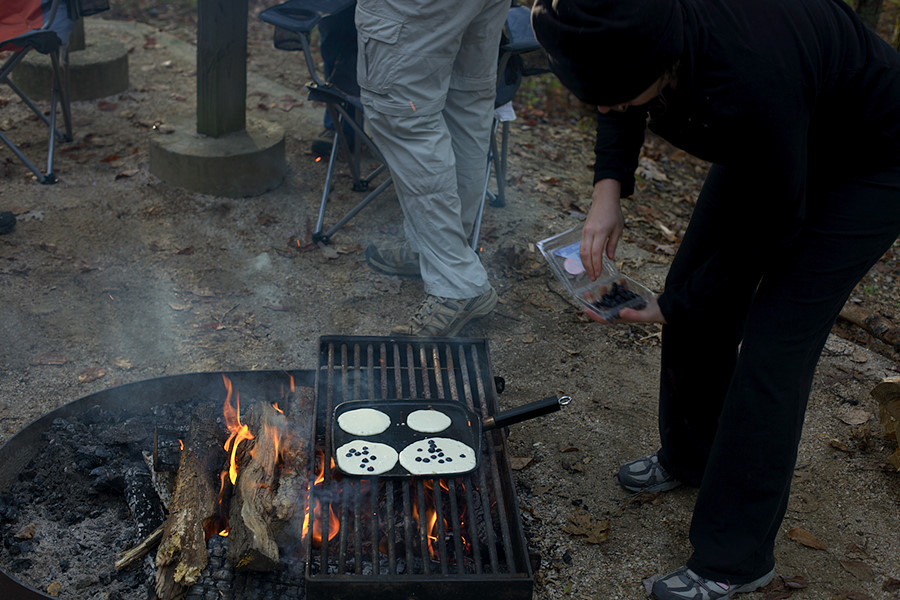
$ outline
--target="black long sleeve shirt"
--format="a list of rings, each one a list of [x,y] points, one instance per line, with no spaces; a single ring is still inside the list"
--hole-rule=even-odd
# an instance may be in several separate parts
[[[634,176],[648,115],[650,130],[699,158],[725,166],[744,181],[755,202],[746,208],[745,226],[679,289],[666,289],[658,301],[668,321],[685,312],[701,312],[716,287],[727,285],[728,273],[751,261],[763,260],[761,246],[773,253],[790,242],[802,222],[810,183],[822,183],[815,178],[868,174],[900,163],[900,54],[861,23],[851,9],[841,0],[680,0],[685,18],[685,48],[679,64],[675,86],[645,107],[633,107],[622,113],[598,114],[595,179],[612,178],[621,181],[622,197],[633,194]]]

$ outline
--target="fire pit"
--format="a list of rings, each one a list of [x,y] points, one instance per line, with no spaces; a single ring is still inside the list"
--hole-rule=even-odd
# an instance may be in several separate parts
[[[167,473],[162,463],[181,463],[177,477],[182,478],[187,456],[208,446],[226,450],[186,433],[197,411],[213,409],[215,426],[224,439],[228,408],[239,403],[261,432],[268,415],[292,422],[291,429],[304,434],[293,459],[303,462],[302,475],[288,488],[284,474],[289,472],[279,457],[280,489],[296,490],[291,502],[292,515],[274,534],[278,546],[271,558],[254,537],[253,512],[247,510],[264,472],[251,479],[249,451],[240,450],[233,422],[228,442],[243,471],[230,485],[223,474],[221,491],[234,489],[230,515],[245,518],[243,537],[222,523],[207,526],[203,568],[196,583],[178,590],[177,596],[229,598],[448,598],[460,594],[494,594],[501,598],[530,600],[534,581],[501,430],[485,431],[478,469],[461,477],[442,479],[416,478],[403,479],[343,477],[330,462],[333,407],[346,400],[423,398],[459,402],[485,418],[498,412],[497,389],[484,339],[406,339],[334,336],[321,338],[317,370],[202,373],[172,376],[124,385],[81,398],[40,418],[0,447],[0,598],[90,598],[100,592],[123,599],[152,597],[160,572],[156,535],[168,535],[173,510],[162,527],[162,504],[184,502],[154,494],[149,481]],[[120,553],[144,541],[150,552],[115,570]],[[243,447],[266,448],[261,436],[251,432]],[[140,469],[141,455],[150,469]]]

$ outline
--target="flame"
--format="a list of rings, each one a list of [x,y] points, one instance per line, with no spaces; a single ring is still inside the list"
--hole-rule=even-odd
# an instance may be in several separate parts
[[[312,541],[315,546],[321,545],[323,538],[321,528],[321,518],[322,510],[318,498],[314,498],[312,511],[308,507],[304,515],[301,534],[304,539],[309,531],[309,522],[312,517],[313,521],[312,528]],[[316,477],[313,485],[317,486],[325,482],[325,470],[324,451],[317,452],[316,469]],[[328,541],[332,540],[338,533],[340,526],[340,520],[336,515],[330,503],[329,508]],[[332,456],[330,463],[332,472],[336,464]]]
[[[236,458],[238,446],[242,441],[246,440],[255,439],[247,426],[241,423],[240,418],[240,405],[239,392],[234,392],[235,404],[233,407],[231,401],[233,390],[231,381],[224,374],[223,377],[227,393],[225,402],[223,408],[223,413],[226,423],[228,429],[231,433],[224,445],[224,449],[230,453],[229,470],[229,477],[233,486],[236,482],[237,476],[237,469]]]

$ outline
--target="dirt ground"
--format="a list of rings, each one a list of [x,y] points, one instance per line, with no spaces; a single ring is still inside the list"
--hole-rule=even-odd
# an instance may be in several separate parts
[[[279,123],[286,131],[288,173],[281,187],[257,198],[231,199],[188,192],[159,181],[149,170],[148,142],[176,117],[195,110],[195,69],[190,30],[173,25],[164,31],[133,21],[89,18],[86,35],[118,38],[129,50],[131,88],[118,96],[74,104],[75,141],[58,151],[58,185],[41,186],[7,152],[0,157],[0,208],[18,214],[18,226],[0,241],[0,444],[40,415],[72,400],[115,385],[171,374],[204,371],[315,367],[318,337],[327,334],[381,335],[412,312],[422,297],[421,281],[380,276],[366,268],[362,253],[367,244],[400,233],[399,211],[390,193],[339,232],[329,248],[305,249],[326,168],[308,152],[309,142],[320,132],[322,109],[305,100],[301,56],[272,48],[270,29],[251,16],[247,116]],[[520,118],[513,123],[507,207],[486,210],[482,257],[502,301],[493,315],[463,330],[464,335],[488,338],[495,374],[507,380],[501,403],[507,408],[553,394],[568,394],[575,400],[558,414],[513,426],[509,440],[522,513],[531,548],[541,556],[535,599],[643,599],[642,579],[680,566],[689,555],[688,528],[696,490],[680,489],[657,497],[629,496],[613,480],[620,462],[655,451],[658,441],[655,424],[659,333],[658,326],[603,326],[586,319],[566,298],[534,246],[536,241],[578,225],[589,200],[591,130],[588,120],[551,118],[525,89],[519,97]],[[895,351],[842,323],[828,344],[815,379],[789,509],[776,545],[778,579],[770,589],[747,598],[856,599],[900,598],[900,475],[886,462],[896,445],[881,438],[871,388],[900,369]],[[645,150],[639,192],[628,206],[629,230],[618,257],[624,272],[659,291],[705,167],[653,138]],[[16,99],[0,96],[0,128],[14,139],[38,139],[38,128]],[[896,290],[897,258],[889,256],[863,283]],[[872,304],[861,286],[857,302],[897,320],[896,291]],[[359,198],[340,177],[338,199],[328,221]],[[821,548],[812,547],[797,531],[815,536]]]

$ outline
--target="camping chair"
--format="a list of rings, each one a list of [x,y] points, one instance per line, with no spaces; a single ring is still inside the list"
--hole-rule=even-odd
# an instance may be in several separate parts
[[[50,128],[45,176],[1,130],[0,138],[12,151],[34,174],[40,183],[51,184],[57,181],[53,168],[56,140],[72,141],[71,115],[68,92],[68,60],[66,49],[74,24],[64,0],[3,0],[0,4],[0,51],[13,51],[0,68],[0,83],[7,84],[38,117]],[[51,86],[49,118],[8,76],[31,50],[50,56],[51,65]],[[56,125],[58,105],[62,112],[65,132],[60,132]]]
[[[371,182],[386,169],[385,161],[372,140],[365,132],[362,123],[362,106],[358,96],[349,94],[332,84],[316,67],[310,48],[310,36],[322,20],[343,10],[349,10],[355,0],[290,0],[260,12],[259,19],[275,26],[274,45],[280,50],[303,50],[307,68],[313,80],[308,86],[310,100],[324,102],[335,124],[335,134],[330,155],[316,226],[312,236],[315,242],[330,243],[332,236],[392,183],[389,176],[330,228],[323,232],[325,213],[332,186],[335,165],[340,155],[345,156],[352,175],[354,191],[368,191]],[[504,32],[500,53],[498,97],[504,104],[512,99],[523,74],[530,74],[524,67],[523,54],[539,48],[531,31],[529,9],[513,2]],[[504,189],[508,140],[508,122],[504,125],[501,144],[502,151],[498,152],[495,134],[500,118],[495,117],[481,203],[470,242],[471,247],[477,251],[483,211],[489,196],[493,205],[502,206],[505,202]],[[366,175],[362,174],[360,155],[361,143],[365,143],[378,160],[378,166]],[[498,194],[492,194],[488,189],[493,164],[497,177]],[[355,135],[348,141],[348,127]]]

